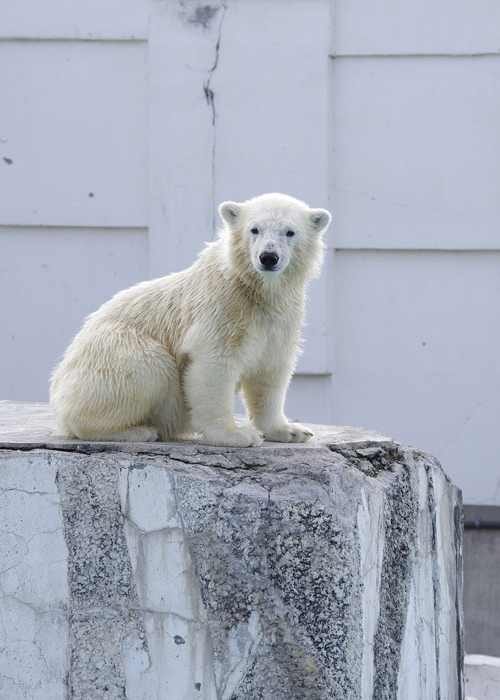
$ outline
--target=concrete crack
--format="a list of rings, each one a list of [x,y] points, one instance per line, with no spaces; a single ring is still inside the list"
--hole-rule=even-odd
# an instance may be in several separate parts
[[[219,60],[219,53],[221,40],[222,26],[227,6],[224,1],[218,6],[222,8],[218,28],[218,34],[215,49],[215,58],[213,66],[208,72],[208,77],[203,86],[204,93],[209,107],[211,107],[212,117],[213,136],[212,151],[212,216],[213,236],[215,236],[216,228],[215,184],[216,180],[216,150],[217,140],[216,136],[217,118],[217,113],[215,103],[215,94],[211,86],[211,81],[214,73],[217,68]]]
[[[482,407],[492,396],[498,393],[498,388],[495,388],[495,390],[488,393],[486,397],[475,405],[474,405],[460,425],[455,434],[437,453],[436,451],[436,456],[440,459],[446,449],[457,440],[460,436],[462,431],[474,416],[478,409]]]
[[[208,78],[203,87],[207,103],[212,109],[212,124],[215,128],[217,115],[216,113],[214,101],[215,94],[210,85],[213,74],[217,67],[219,59],[219,53],[221,37],[221,30],[225,12],[227,7],[225,3],[221,3],[222,11],[219,23],[217,43],[215,49],[215,58],[213,66],[208,72]]]
[[[0,488],[0,492],[4,493],[13,492],[17,492],[29,495],[39,495],[44,496],[48,495],[53,496],[57,494],[54,492],[29,491],[24,489],[11,487],[12,488]]]
[[[463,212],[441,207],[435,207],[422,204],[415,202],[400,202],[383,198],[366,193],[353,191],[337,188],[333,191],[343,194],[352,195],[352,196],[397,206],[405,209],[410,208],[418,210],[422,210],[457,216],[464,219],[476,222],[481,220],[476,215],[468,214]]]
[[[60,616],[65,619],[67,619],[68,615],[66,611],[62,609],[52,608],[43,609],[38,606],[34,604],[24,600],[12,594],[4,594],[1,599],[15,601],[21,605],[25,606],[34,612],[39,615],[56,615]]]

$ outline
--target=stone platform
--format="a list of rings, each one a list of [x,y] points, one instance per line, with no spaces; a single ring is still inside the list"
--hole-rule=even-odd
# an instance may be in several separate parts
[[[303,446],[267,443],[257,448],[218,448],[195,443],[95,443],[67,440],[57,434],[47,405],[0,402],[0,557],[1,561],[0,696],[13,700],[350,700],[463,700],[461,584],[462,514],[460,492],[450,483],[435,458],[370,430],[310,425],[315,437]]]

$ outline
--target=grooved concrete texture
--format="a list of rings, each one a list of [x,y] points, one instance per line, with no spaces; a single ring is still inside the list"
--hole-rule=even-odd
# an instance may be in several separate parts
[[[139,444],[85,443],[61,439],[52,426],[48,405],[0,402],[0,556],[1,560],[0,695],[11,700],[335,700],[462,700],[461,523],[461,497],[432,456],[399,444],[379,434],[361,429],[312,426],[315,438],[303,446],[266,443],[263,447],[243,449],[209,447],[195,442]]]

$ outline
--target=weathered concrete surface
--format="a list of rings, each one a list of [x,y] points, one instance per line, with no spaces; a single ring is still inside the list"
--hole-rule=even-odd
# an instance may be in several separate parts
[[[379,700],[462,700],[461,517],[460,492],[451,485],[434,458],[375,433],[361,429],[312,426],[315,438],[305,445],[266,444],[259,448],[215,448],[193,443],[104,444],[64,440],[53,429],[47,405],[0,402],[0,554],[1,560],[0,695],[11,700],[115,699],[138,700]]]

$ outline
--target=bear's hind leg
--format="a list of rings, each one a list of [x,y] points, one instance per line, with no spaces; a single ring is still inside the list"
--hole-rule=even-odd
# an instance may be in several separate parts
[[[193,437],[193,431],[190,426],[188,411],[183,398],[180,380],[172,378],[167,397],[161,405],[155,412],[152,418],[152,423],[157,429],[158,439],[164,442],[176,441],[181,438]]]
[[[157,428],[151,425],[144,425],[132,426],[115,429],[111,427],[107,428],[86,425],[88,426],[74,424],[71,428],[66,424],[64,432],[66,438],[101,442],[153,442],[158,440],[159,432]]]
[[[66,435],[89,441],[135,442],[155,442],[164,431],[165,425],[155,419],[160,407],[168,403],[170,396],[179,392],[179,374],[174,359],[167,349],[156,340],[140,334],[133,328],[108,328],[104,327],[87,341],[69,349],[63,361],[54,374],[51,392],[51,404],[56,422]]]

